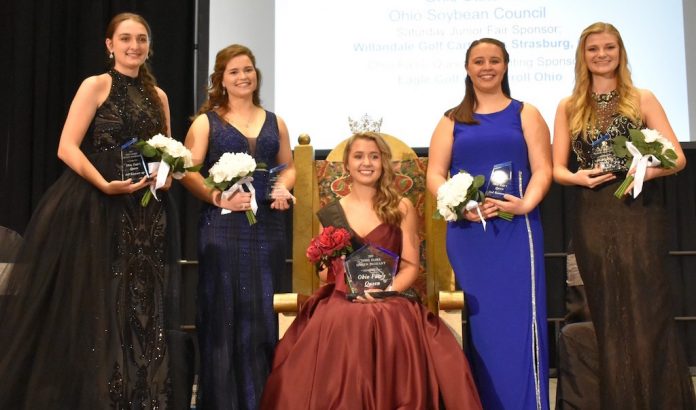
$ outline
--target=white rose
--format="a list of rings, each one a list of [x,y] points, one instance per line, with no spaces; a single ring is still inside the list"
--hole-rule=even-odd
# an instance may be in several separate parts
[[[166,147],[168,143],[171,138],[169,138],[160,133],[154,136],[147,141],[147,143],[155,148],[162,148]]]
[[[643,129],[641,131],[644,137],[645,141],[645,142],[649,143],[657,141],[664,138],[657,130],[651,129]]]
[[[446,206],[441,206],[443,207],[438,207],[438,212],[442,215],[445,220],[446,221],[450,222],[455,221],[457,220],[457,216],[450,208]]]

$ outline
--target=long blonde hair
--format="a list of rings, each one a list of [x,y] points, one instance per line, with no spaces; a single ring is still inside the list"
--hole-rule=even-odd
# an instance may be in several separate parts
[[[348,139],[343,155],[343,166],[347,168],[352,145],[356,140],[361,139],[375,142],[380,152],[382,169],[382,173],[378,181],[377,191],[373,203],[373,208],[378,217],[381,221],[391,225],[400,226],[403,215],[399,208],[401,197],[394,186],[395,172],[392,163],[392,154],[388,145],[384,139],[379,133],[373,132],[364,132],[355,134]]]
[[[619,47],[619,63],[616,70],[617,78],[616,91],[618,95],[618,113],[622,114],[636,123],[641,122],[640,101],[640,96],[632,81],[626,50],[619,31],[612,24],[603,22],[596,22],[585,29],[581,34],[576,51],[575,74],[575,83],[573,91],[566,107],[568,115],[569,127],[572,136],[579,135],[586,140],[590,137],[587,132],[588,127],[596,123],[597,119],[594,107],[591,102],[592,84],[592,78],[585,59],[585,48],[588,37],[593,34],[608,33],[616,37]]]

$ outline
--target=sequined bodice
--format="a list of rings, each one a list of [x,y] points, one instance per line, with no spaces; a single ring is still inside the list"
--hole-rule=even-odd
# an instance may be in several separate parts
[[[595,124],[589,124],[586,130],[586,132],[590,139],[586,140],[580,135],[573,136],[573,141],[572,146],[577,158],[580,169],[590,169],[594,167],[591,153],[593,146],[605,140],[610,144],[613,144],[613,139],[620,135],[629,137],[629,129],[642,128],[642,123],[634,124],[632,120],[622,114],[618,113],[619,96],[616,90],[606,94],[592,94],[592,103],[594,107],[596,115],[596,120]],[[627,168],[626,159],[622,158],[616,158],[616,160],[623,168]]]
[[[266,118],[256,139],[246,138],[237,128],[223,120],[215,111],[209,111],[207,114],[210,126],[210,135],[208,151],[204,163],[203,169],[204,173],[226,152],[239,153],[246,153],[254,157],[257,163],[261,162],[267,165],[269,169],[277,165],[276,160],[280,145],[279,141],[277,119],[273,113],[266,111]]]
[[[145,139],[163,131],[159,105],[152,101],[138,78],[132,78],[122,74],[112,68],[108,73],[112,78],[112,83],[109,95],[102,105],[96,111],[95,116],[87,135],[93,136],[85,138],[84,145],[85,152],[100,152],[107,151],[117,148],[124,142],[134,137]]]

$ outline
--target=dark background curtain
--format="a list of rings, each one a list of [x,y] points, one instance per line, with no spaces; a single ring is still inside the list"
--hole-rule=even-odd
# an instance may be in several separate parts
[[[104,31],[111,18],[120,12],[128,11],[143,15],[150,25],[153,33],[151,66],[160,86],[168,95],[171,110],[172,136],[182,141],[189,124],[189,118],[194,112],[194,23],[196,18],[193,1],[143,0],[119,1],[69,0],[27,0],[22,1],[2,1],[2,10],[0,51],[3,56],[0,67],[0,133],[2,140],[0,155],[2,163],[0,171],[0,224],[22,233],[29,220],[32,210],[47,187],[51,185],[66,168],[56,155],[60,133],[72,99],[81,82],[87,77],[105,72],[107,60]],[[184,205],[180,210],[183,218],[189,216]],[[175,189],[174,194],[181,198],[181,190]]]
[[[56,157],[58,139],[72,98],[84,77],[105,72],[107,58],[104,43],[105,28],[112,16],[124,10],[142,14],[151,25],[153,36],[151,65],[159,84],[168,93],[172,122],[172,136],[182,141],[190,123],[189,117],[195,113],[207,76],[207,57],[207,1],[200,1],[198,17],[193,1],[143,0],[120,1],[71,0],[0,1],[0,52],[3,57],[0,68],[0,225],[23,233],[33,209],[46,189],[54,182],[65,167]],[[553,331],[564,315],[565,255],[570,236],[570,218],[573,208],[573,189],[554,185],[542,205],[547,259],[548,312]],[[670,249],[674,251],[696,251],[696,148],[692,142],[687,150],[688,166],[680,175],[666,179],[665,189],[670,215]],[[670,257],[668,271],[673,281],[675,317],[696,317],[696,256],[676,254]],[[178,205],[182,229],[182,254],[184,259],[195,261],[198,203],[176,183],[172,190]],[[183,265],[182,314],[186,323],[193,324],[196,263]],[[696,322],[680,320],[679,327],[686,342],[690,366],[696,366]],[[200,41],[196,42],[196,19],[199,19]],[[195,60],[194,51],[197,47],[202,52],[199,61]]]

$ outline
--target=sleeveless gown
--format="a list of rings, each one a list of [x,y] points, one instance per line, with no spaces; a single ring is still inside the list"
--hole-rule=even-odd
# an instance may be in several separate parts
[[[243,211],[221,215],[221,209],[208,204],[203,205],[199,221],[199,269],[197,326],[200,354],[200,373],[197,409],[256,409],[270,368],[277,337],[277,318],[273,308],[274,284],[285,269],[285,227],[284,212],[270,209],[270,203],[264,199],[269,173],[258,169],[253,175],[258,211],[256,215],[257,223],[250,226]],[[217,113],[211,111],[206,114],[210,125],[209,146],[203,169],[204,174],[226,152],[243,152],[252,155],[257,163],[262,162],[270,169],[278,165],[276,159],[280,145],[277,118],[269,111],[257,139],[248,139],[234,127],[221,119]]]
[[[601,409],[696,409],[696,403],[684,351],[676,331],[669,279],[666,271],[668,251],[666,236],[667,218],[662,185],[663,178],[647,181],[639,197],[619,200],[612,195],[626,176],[621,172],[615,180],[593,189],[581,187],[577,189],[576,206],[573,228],[573,240],[578,268],[583,279],[597,339]],[[590,130],[592,140],[607,134],[611,140],[620,135],[629,136],[629,128],[643,128],[643,124],[633,124],[627,117],[616,113],[618,101],[616,93],[594,95],[601,128]],[[572,141],[580,168],[593,168],[589,144],[578,136]]]
[[[548,409],[548,364],[543,236],[539,210],[535,209],[527,215],[514,217],[511,222],[496,217],[488,220],[485,232],[480,223],[471,223],[466,220],[448,223],[446,244],[448,256],[458,281],[464,292],[468,311],[467,352],[483,406],[486,410],[501,409]],[[513,100],[503,111],[489,114],[473,114],[480,124],[474,125],[455,123],[450,174],[454,175],[463,169],[473,175],[483,175],[487,182],[494,165],[511,160],[513,167],[513,195],[522,197],[531,176],[526,143],[522,131],[520,114],[523,103]]]
[[[131,195],[106,195],[68,168],[42,197],[25,232],[25,241],[10,277],[9,302],[0,307],[0,368],[0,408],[5,409],[163,409],[173,407],[169,359],[172,354],[166,342],[170,333],[179,327],[175,311],[178,302],[170,298],[178,281],[178,232],[166,192],[158,192],[161,202],[153,199],[145,209],[138,203],[145,189]],[[111,70],[112,86],[107,100],[98,108],[81,147],[89,159],[107,180],[120,179],[120,145],[132,137],[147,139],[162,130],[158,109],[150,100],[139,81]]]
[[[329,270],[330,283],[318,289],[305,303],[276,349],[273,368],[264,392],[261,409],[344,409],[367,410],[392,409],[440,409],[440,402],[448,409],[480,409],[481,405],[463,352],[447,326],[418,302],[402,297],[390,297],[384,303],[368,304],[352,303],[346,299],[347,286],[344,280],[343,266],[340,259]],[[358,250],[365,242],[380,246],[400,254],[403,235],[398,227],[382,224],[378,226],[364,238],[360,238],[350,229],[340,202],[331,203],[318,212],[322,225],[347,228],[352,235],[353,249]]]

